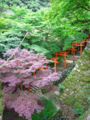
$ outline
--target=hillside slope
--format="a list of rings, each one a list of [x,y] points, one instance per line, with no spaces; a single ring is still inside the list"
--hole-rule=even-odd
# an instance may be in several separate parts
[[[77,62],[76,66],[75,67],[70,74],[62,84],[64,87],[65,85],[65,91],[64,89],[63,93],[61,93],[60,99],[63,103],[63,100],[65,104],[69,106],[75,110],[75,115],[83,115],[84,111],[85,113],[88,109],[89,110],[90,99],[89,94],[90,96],[90,44],[88,44],[88,45],[85,49],[83,54]],[[78,120],[87,120],[84,117],[84,115],[82,119],[82,116],[81,119]]]

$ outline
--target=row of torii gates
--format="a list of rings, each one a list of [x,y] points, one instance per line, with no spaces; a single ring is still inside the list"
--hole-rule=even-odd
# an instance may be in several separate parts
[[[75,62],[75,52],[79,50],[80,48],[80,55],[82,55],[83,46],[87,45],[89,43],[90,39],[90,33],[88,36],[88,39],[83,40],[83,42],[74,43],[74,42],[70,45],[72,45],[72,48],[65,49],[65,51],[61,52],[63,51],[56,52],[55,54],[55,58],[51,58],[52,61],[53,59],[54,65],[54,70],[56,73],[57,70],[57,66],[56,68],[58,61],[58,56],[63,56],[64,58],[64,68],[66,68],[66,59],[68,55],[68,54],[71,50],[71,54],[73,55],[73,62]]]
[[[82,55],[82,51],[83,47],[84,46],[88,44],[90,40],[90,33],[87,40],[86,38],[83,42],[75,43],[70,44],[72,45],[72,48],[65,49],[65,50],[63,53],[62,51],[58,52],[55,53],[55,58],[50,58],[50,61],[51,59],[54,63],[54,72],[57,72],[57,66],[58,60],[58,56],[63,56],[64,58],[64,68],[66,68],[66,58],[68,55],[69,51],[71,51],[71,53],[73,56],[73,63],[75,60],[75,52],[79,50],[80,47],[80,55]],[[47,64],[45,68],[41,68],[38,70],[42,70],[42,71],[48,68]],[[28,88],[28,92],[31,92],[31,86],[28,86],[27,90]],[[20,87],[22,90],[22,83],[20,83]],[[33,72],[33,76],[37,73]]]

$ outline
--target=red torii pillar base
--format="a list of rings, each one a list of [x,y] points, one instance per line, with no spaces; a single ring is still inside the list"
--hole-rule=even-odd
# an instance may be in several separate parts
[[[54,72],[57,72],[57,67],[58,59],[56,58],[49,58],[54,61]]]

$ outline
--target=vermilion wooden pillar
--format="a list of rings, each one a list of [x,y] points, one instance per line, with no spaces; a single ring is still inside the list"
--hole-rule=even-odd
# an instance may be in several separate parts
[[[28,92],[32,91],[31,90],[30,86],[28,86]]]
[[[33,72],[33,76],[34,75],[37,73]]]
[[[86,39],[86,44],[88,44],[88,39]]]
[[[82,49],[83,45],[81,43],[80,45],[80,55],[82,55]]]
[[[22,89],[22,83],[20,83],[20,89]]]
[[[73,53],[73,63],[75,60],[75,50]]]
[[[49,58],[54,61],[54,71],[56,72],[57,71],[57,67],[58,59],[56,58]]]
[[[64,68],[66,68],[66,54],[64,57]]]

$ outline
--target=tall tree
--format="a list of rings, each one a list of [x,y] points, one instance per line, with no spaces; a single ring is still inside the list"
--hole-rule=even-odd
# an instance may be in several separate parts
[[[89,29],[90,20],[89,17],[90,6],[88,5],[90,5],[90,1],[86,0],[74,0],[76,1],[70,0],[60,0],[54,1],[56,0],[51,0],[51,9],[48,14],[47,17],[47,21],[49,18],[49,23],[51,24],[55,35],[59,37],[63,40],[67,40],[64,42],[68,42],[72,43],[71,42],[76,40],[79,41],[83,40],[86,36],[84,35],[82,31],[86,29]]]

